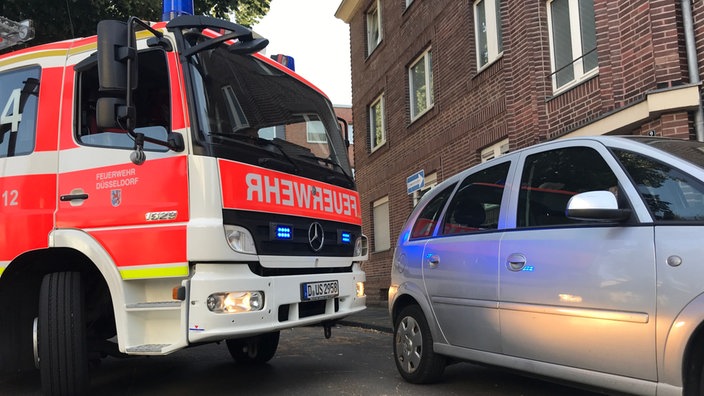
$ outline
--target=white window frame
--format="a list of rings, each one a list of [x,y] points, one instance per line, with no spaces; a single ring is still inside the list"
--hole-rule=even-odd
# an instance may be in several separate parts
[[[374,252],[386,251],[391,249],[390,222],[390,217],[389,200],[388,196],[386,196],[373,202],[373,209],[372,214],[373,214],[374,244]],[[386,208],[386,212],[382,214],[385,215],[385,220],[380,214],[377,208],[383,206],[384,204]]]
[[[411,4],[412,4],[414,0],[405,0],[405,5],[407,9]]]
[[[327,137],[326,133],[325,128],[321,121],[306,121],[306,133],[307,143],[327,143]],[[322,132],[320,131],[311,131],[313,125],[318,125],[322,128]],[[323,136],[323,139],[317,139],[316,136]]]
[[[597,74],[598,74],[598,65],[592,69],[585,71],[584,66],[582,48],[582,31],[579,12],[579,0],[547,0],[548,29],[550,45],[551,69],[551,77],[554,94],[564,91]],[[555,41],[553,29],[552,4],[556,1],[567,1],[569,10],[570,36],[572,55],[573,61],[569,66],[573,67],[574,77],[572,80],[558,87],[556,58],[555,49]]]
[[[473,7],[474,12],[475,38],[475,43],[477,67],[478,72],[488,67],[503,55],[502,34],[502,22],[500,18],[500,0],[476,0]],[[482,63],[482,51],[480,39],[483,35],[485,37],[487,48],[487,59],[485,63]],[[484,3],[484,25],[480,25],[479,14],[479,5]]]
[[[509,139],[507,138],[481,150],[480,156],[482,163],[486,162],[494,158],[500,157],[500,156],[509,152]]]
[[[367,51],[369,55],[376,49],[383,39],[381,5],[380,0],[376,0],[366,13],[367,43]]]
[[[369,107],[369,119],[370,141],[370,149],[372,153],[383,146],[386,142],[385,118],[384,111],[384,95],[382,94],[371,103]],[[381,136],[378,142],[376,138],[376,134],[379,127],[376,124],[376,110],[377,105],[380,113],[381,125]]]
[[[411,122],[412,122],[430,110],[434,105],[433,73],[432,66],[432,48],[428,48],[417,58],[413,62],[408,68],[409,90],[409,98]],[[417,106],[415,93],[422,88],[414,86],[413,73],[414,68],[422,63],[425,74],[425,80],[423,84],[423,88],[425,91],[425,108],[419,111]]]

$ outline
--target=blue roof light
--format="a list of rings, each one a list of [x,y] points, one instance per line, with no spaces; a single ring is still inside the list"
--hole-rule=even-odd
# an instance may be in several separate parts
[[[194,5],[193,0],[163,0],[163,8],[162,21],[169,21],[178,16],[183,15],[194,15]]]

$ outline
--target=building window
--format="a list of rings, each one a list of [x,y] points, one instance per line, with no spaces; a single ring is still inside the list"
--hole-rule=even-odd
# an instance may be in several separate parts
[[[424,177],[424,183],[423,187],[417,190],[412,193],[413,201],[413,206],[415,207],[423,196],[433,188],[437,185],[437,174],[438,173],[434,172]]]
[[[411,4],[412,4],[414,0],[405,0],[405,3],[407,9]]]
[[[373,218],[374,240],[374,251],[376,252],[388,250],[390,249],[390,234],[389,211],[389,201],[388,196],[373,202]]]
[[[384,104],[383,95],[377,98],[369,107],[370,131],[370,141],[371,151],[373,152],[385,143],[386,139],[384,113]]]
[[[429,48],[410,66],[409,71],[410,102],[411,116],[412,121],[416,119],[421,115],[431,108],[434,102],[432,64],[432,53]]]
[[[307,138],[307,143],[327,143],[327,138],[325,128],[320,120],[306,122]]]
[[[368,54],[372,53],[382,40],[380,0],[376,0],[366,14],[367,30],[367,46]]]
[[[547,2],[552,70],[552,80],[554,92],[565,89],[582,81],[598,72],[598,63],[596,47],[596,36],[594,6],[593,0],[551,0]]]
[[[500,5],[500,0],[479,0],[474,3],[475,32],[476,42],[477,69],[481,69],[493,62],[501,56],[503,52],[502,41],[502,29]]]
[[[482,163],[486,162],[492,159],[500,156],[509,152],[509,139],[505,139],[491,146],[487,147],[482,150],[480,154]]]

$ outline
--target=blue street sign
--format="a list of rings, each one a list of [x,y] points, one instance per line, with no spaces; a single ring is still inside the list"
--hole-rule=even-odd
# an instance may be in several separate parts
[[[407,189],[407,194],[411,194],[414,192],[419,190],[424,187],[424,170],[420,170],[420,171],[413,174],[406,179]]]

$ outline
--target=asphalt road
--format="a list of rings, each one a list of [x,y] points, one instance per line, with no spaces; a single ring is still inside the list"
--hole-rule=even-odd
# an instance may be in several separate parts
[[[321,327],[299,328],[282,332],[278,353],[268,364],[258,367],[237,365],[231,358],[224,344],[211,344],[181,351],[165,357],[140,357],[125,359],[106,358],[93,374],[91,394],[103,396],[122,395],[136,396],[141,395],[288,395],[396,395],[551,396],[590,396],[595,394],[498,370],[465,363],[455,364],[447,368],[440,383],[422,386],[405,383],[397,372],[392,357],[391,334],[379,331],[346,326],[333,327],[332,339],[325,339]],[[40,395],[39,377],[37,372],[0,377],[0,395]]]

